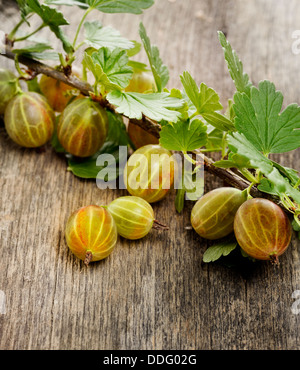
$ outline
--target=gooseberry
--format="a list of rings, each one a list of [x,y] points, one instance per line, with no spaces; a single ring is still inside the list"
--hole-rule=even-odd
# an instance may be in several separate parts
[[[39,82],[39,86],[42,93],[46,97],[54,111],[58,112],[62,112],[70,101],[71,99],[75,99],[83,97],[79,92],[79,91],[68,85],[60,81],[46,75],[42,75]],[[80,77],[80,72],[74,68],[73,69],[72,74],[77,77]]]
[[[8,103],[16,94],[19,88],[19,86],[17,78],[10,70],[4,69],[0,69],[0,115],[4,114],[5,110],[6,107]]]
[[[246,201],[247,197],[246,193],[234,188],[226,187],[220,187],[222,188],[215,189],[207,193],[196,202],[191,213],[191,223],[193,228],[201,237],[212,240],[223,238],[233,232],[234,218],[237,211],[242,204]]]
[[[155,84],[155,82],[152,74],[149,73],[144,71],[135,71],[133,74],[129,84],[125,89],[126,92],[139,92],[137,93],[153,92]]]
[[[54,130],[55,114],[45,98],[40,94],[33,92],[20,92],[10,100],[5,110],[4,121],[7,132],[10,138],[15,142],[21,146],[31,148],[39,147],[43,145],[51,139]]]
[[[269,200],[260,198],[254,198],[245,202],[237,211],[234,222],[234,232],[237,240],[241,248],[250,256],[259,260],[270,260],[275,263],[278,263],[278,257],[283,254],[288,247],[292,236],[292,230],[290,222],[287,216],[281,208],[273,202]]]
[[[133,153],[128,160],[124,170],[124,182],[127,189],[131,195],[140,197],[151,203],[156,202],[164,198],[173,185],[174,181],[175,169],[176,163],[170,152],[159,145],[147,145],[140,148]]]
[[[154,219],[154,212],[152,206],[148,202],[143,199],[139,197],[133,196],[124,196],[118,198],[114,200],[109,204],[108,209],[115,221],[118,229],[118,234],[127,239],[135,240],[142,238],[148,234],[153,227]]]
[[[115,247],[117,240],[117,228],[114,220],[110,213],[103,207],[94,205],[90,205],[76,210],[69,218],[66,225],[65,234],[67,244],[69,248],[75,256],[84,261],[87,265],[91,262],[103,259],[109,256]]]
[[[130,122],[129,121],[128,128],[128,135],[134,145],[136,149],[138,149],[143,146],[150,144],[159,144],[159,139],[154,136],[143,129],[137,125],[135,125]]]
[[[68,105],[61,115],[58,124],[57,131],[58,139],[65,150],[69,153],[79,157],[88,157],[93,155],[101,148],[105,141],[108,131],[108,116],[105,109],[88,97],[85,97],[74,101]]]

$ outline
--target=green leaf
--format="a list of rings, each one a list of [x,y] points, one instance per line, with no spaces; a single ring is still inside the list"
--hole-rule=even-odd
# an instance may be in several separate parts
[[[62,13],[58,11],[54,8],[52,8],[45,4],[40,5],[39,0],[25,0],[32,11],[39,15],[45,25],[47,25],[60,41],[62,42],[64,50],[68,53],[73,52],[73,47],[59,26],[69,25],[69,23],[64,17]]]
[[[189,73],[185,71],[182,76],[180,76],[183,86],[188,96],[196,108],[198,113],[198,114],[215,112],[223,108],[219,100],[219,95],[211,88],[207,88],[209,87],[202,82],[199,89],[195,81]]]
[[[214,162],[214,166],[216,167],[223,168],[230,168],[247,169],[251,168],[251,164],[249,160],[246,158],[238,154],[234,153],[230,153],[228,157],[228,160],[221,160]]]
[[[39,86],[38,78],[36,77],[31,80],[26,81],[27,87],[28,87],[28,91],[34,92],[38,93],[42,95],[42,93],[40,89],[40,84]]]
[[[127,51],[127,56],[130,58],[138,54],[141,50],[141,45],[142,47],[141,43],[138,42],[134,40],[130,41],[133,43],[133,47],[132,47],[128,50]]]
[[[58,53],[54,52],[45,52],[45,50],[48,50],[53,48],[48,44],[40,43],[36,43],[36,44],[28,46],[25,48],[14,49],[13,52],[17,55],[22,55],[31,58],[41,60],[58,60],[59,58]]]
[[[133,68],[134,72],[149,72],[149,69],[147,65],[143,63],[137,61],[129,60],[127,65]]]
[[[222,131],[227,131],[235,129],[233,124],[228,118],[221,114],[217,112],[223,108],[220,102],[219,95],[211,88],[202,82],[199,89],[195,81],[189,73],[185,70],[180,78],[186,94],[195,108],[196,113],[202,116],[208,124],[210,124],[218,129]]]
[[[284,193],[289,196],[297,203],[300,204],[300,192],[292,186],[286,177],[284,177],[274,165],[272,161],[264,156],[243,134],[237,133],[233,133],[228,136],[228,140],[229,148],[235,153],[237,153],[244,158],[249,161],[249,166],[255,169],[259,169],[264,176],[271,182],[267,184],[265,181],[262,181],[263,186],[260,186],[260,190],[265,191],[262,189],[268,189],[268,191],[272,191],[272,194],[277,194],[281,199]]]
[[[194,150],[200,148],[206,144],[207,140],[207,127],[200,119],[195,119],[191,121],[179,121],[176,123],[167,124],[162,127],[160,134],[160,144],[165,148],[169,150],[180,151],[186,152]]]
[[[126,117],[140,120],[144,115],[151,119],[159,122],[163,120],[174,122],[177,122],[181,115],[176,109],[181,109],[184,103],[181,99],[170,97],[169,93],[159,93],[145,94],[130,92],[112,91],[107,96],[107,100],[116,107],[117,112],[125,115]]]
[[[92,22],[84,22],[85,34],[85,43],[92,47],[98,49],[103,47],[107,47],[108,49],[112,50],[116,48],[127,49],[132,49],[134,45],[132,42],[122,37],[118,31],[113,28],[109,27],[103,27],[100,21],[94,21]]]
[[[27,19],[27,16],[32,12],[31,8],[27,5],[27,1],[25,0],[17,0],[17,3],[20,10],[21,18],[26,22],[29,27],[30,25],[30,24]]]
[[[88,158],[81,160],[72,156],[69,156],[68,161],[68,170],[72,172],[75,176],[83,178],[94,179],[99,179],[106,180],[99,177],[99,172],[106,167],[97,166],[97,159],[99,155],[104,154],[112,154],[114,157],[117,164],[125,161],[127,158],[119,158],[119,146],[128,146],[130,141],[127,135],[126,128],[122,119],[121,116],[115,114],[108,111],[107,112],[109,119],[109,130],[108,135],[104,144],[100,150],[94,155]],[[122,174],[123,169],[120,166],[116,168],[116,173],[114,167],[111,168],[111,175],[110,179],[112,180],[116,178]]]
[[[237,246],[238,244],[235,238],[236,237],[232,237],[228,239],[218,241],[212,246],[208,248],[205,252],[203,256],[203,262],[207,263],[212,262],[213,262],[219,259],[220,257],[229,255]]]
[[[74,6],[78,6],[81,8],[89,8],[89,6],[86,2],[85,4],[85,0],[78,0],[80,1],[72,0],[46,0],[45,2],[46,4],[55,5],[59,5]]]
[[[238,56],[229,43],[226,39],[225,35],[220,31],[218,33],[219,40],[224,52],[225,59],[232,79],[235,84],[237,91],[242,93],[243,92],[249,95],[250,93],[250,88],[252,85],[247,74],[243,70],[243,65]]]
[[[250,91],[250,98],[246,94],[236,93],[234,97],[234,109],[236,114],[235,123],[237,130],[245,135],[245,136],[257,149],[265,154],[274,153],[281,153],[293,150],[300,146],[300,107],[296,104],[291,104],[281,113],[283,101],[283,96],[281,92],[275,90],[274,84],[268,81],[264,81],[259,83],[258,89],[253,86]]]
[[[64,17],[62,13],[58,11],[54,8],[52,8],[44,4],[41,5],[38,0],[26,0],[27,3],[30,8],[31,9],[42,18],[43,22],[47,25],[60,26],[65,25],[69,25],[69,23]]]
[[[140,37],[147,55],[152,72],[156,83],[157,91],[161,92],[167,84],[169,80],[169,72],[167,66],[163,64],[162,59],[161,61],[159,50],[156,46],[152,46],[143,23],[140,23],[140,27],[139,31]]]
[[[92,7],[102,12],[107,13],[123,13],[142,14],[143,10],[150,8],[154,4],[154,0],[86,0],[90,7]]]
[[[89,70],[93,73],[97,84],[102,85],[106,92],[116,90],[122,90],[128,85],[133,73],[132,68],[128,64],[128,58],[125,50],[115,49],[111,51],[107,48],[102,48],[97,51],[90,54],[85,52],[84,58],[84,62]]]

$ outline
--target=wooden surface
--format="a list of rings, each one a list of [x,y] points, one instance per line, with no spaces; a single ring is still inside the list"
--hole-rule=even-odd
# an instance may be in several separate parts
[[[154,207],[157,219],[171,227],[168,232],[153,231],[143,240],[130,242],[120,238],[114,252],[105,260],[86,267],[69,252],[64,239],[64,225],[71,212],[79,207],[90,204],[105,205],[125,191],[99,191],[94,181],[80,180],[67,171],[64,158],[57,155],[48,146],[45,152],[23,149],[12,144],[2,128],[0,134],[0,245],[1,251],[0,274],[0,289],[6,294],[6,314],[0,314],[0,349],[300,349],[300,316],[291,312],[293,290],[300,290],[300,255],[299,244],[294,237],[288,250],[281,259],[280,269],[275,269],[268,263],[245,264],[231,268],[220,263],[206,265],[201,262],[203,254],[209,244],[188,229],[192,203],[188,204],[182,215],[175,214],[173,193]],[[292,32],[300,28],[300,2],[296,0],[209,0],[156,0],[156,4],[142,16],[90,14],[89,19],[100,19],[106,25],[113,25],[128,39],[138,39],[138,23],[143,21],[153,43],[159,46],[163,60],[170,68],[170,87],[180,87],[179,75],[185,70],[189,71],[199,83],[203,81],[220,93],[223,103],[233,95],[234,88],[229,76],[217,38],[217,29],[226,32],[228,39],[238,52],[254,84],[265,78],[271,79],[285,95],[284,104],[300,101],[300,56],[292,54]],[[0,16],[1,29],[11,28],[17,16],[9,1],[2,1]],[[298,151],[275,158],[282,163],[300,170]],[[206,191],[224,185],[212,176],[206,175]],[[78,9],[65,8],[73,24],[79,16]],[[0,58],[0,66],[12,66],[5,58]]]

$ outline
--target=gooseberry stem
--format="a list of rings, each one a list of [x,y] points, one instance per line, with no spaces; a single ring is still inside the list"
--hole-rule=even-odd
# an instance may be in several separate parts
[[[89,8],[84,14],[78,26],[75,36],[73,43],[73,46],[74,50],[77,50],[76,45],[77,40],[82,26],[83,24],[83,23],[88,15],[93,9],[94,8]]]
[[[44,24],[46,23],[42,23],[37,29],[30,33],[22,37],[17,38],[13,40],[15,42],[22,41],[27,39],[32,36],[38,32],[47,25]]]
[[[93,256],[91,251],[87,251],[85,257],[84,263],[87,267],[91,261]]]
[[[7,38],[12,41],[13,41],[13,39],[16,33],[20,27],[25,21],[24,19],[21,19],[16,25],[13,29],[8,35]]]

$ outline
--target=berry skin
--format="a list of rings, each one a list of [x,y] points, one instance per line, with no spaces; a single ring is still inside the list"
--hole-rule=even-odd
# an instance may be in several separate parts
[[[8,103],[16,94],[18,90],[19,85],[17,81],[17,77],[9,70],[5,69],[0,69],[0,115],[4,114],[5,110],[6,107]]]
[[[40,89],[44,96],[46,97],[54,111],[58,112],[62,112],[66,107],[69,102],[74,96],[72,92],[76,91],[74,88],[64,83],[46,75],[42,75],[39,83]],[[80,73],[74,67],[72,74],[76,76],[76,77],[80,77]],[[78,95],[74,98],[76,99],[84,96],[78,93]]]
[[[92,205],[78,209],[70,216],[67,222],[65,232],[66,241],[69,248],[75,256],[89,264],[89,262],[98,261],[109,256],[115,247],[117,240],[117,228],[113,218],[109,212],[103,207]]]
[[[246,193],[234,188],[226,187],[222,187],[211,191],[207,193],[196,202],[191,213],[191,223],[193,228],[201,237],[212,240],[223,238],[233,232],[234,218],[236,213],[239,208],[246,200]]]
[[[151,203],[159,201],[165,197],[173,185],[174,181],[176,162],[169,151],[158,145],[146,145],[135,151],[128,160],[124,170],[124,182],[128,192],[132,195],[140,197]]]
[[[143,146],[151,144],[155,144],[155,145],[159,144],[159,139],[157,138],[140,127],[129,122],[128,127],[128,135],[130,139],[137,150]]]
[[[47,101],[42,95],[34,92],[23,92],[18,94],[8,102],[5,112],[4,121],[6,130],[11,139],[22,147],[33,148],[40,147],[49,141],[53,135],[55,119],[54,113]]]
[[[139,92],[137,93],[153,92],[154,86],[155,86],[155,82],[152,74],[142,71],[137,71],[135,72],[134,72],[129,84],[125,89],[126,92]]]
[[[58,125],[57,130],[58,139],[65,150],[69,153],[79,157],[88,157],[93,155],[101,148],[105,141],[108,131],[108,117],[106,111],[97,103],[93,101],[88,97],[78,99],[69,104],[61,115]]]
[[[116,199],[109,204],[108,209],[114,219],[116,223],[119,235],[127,239],[135,240],[142,238],[148,234],[153,227],[154,219],[154,213],[152,208],[150,204],[143,199],[139,197],[131,196],[124,196]]]
[[[275,263],[278,263],[278,257],[284,253],[288,247],[292,236],[292,230],[290,222],[287,216],[279,206],[267,199],[253,198],[244,203],[237,212],[234,222],[234,230],[236,238],[241,248],[250,256],[256,259],[263,260],[270,260]]]

